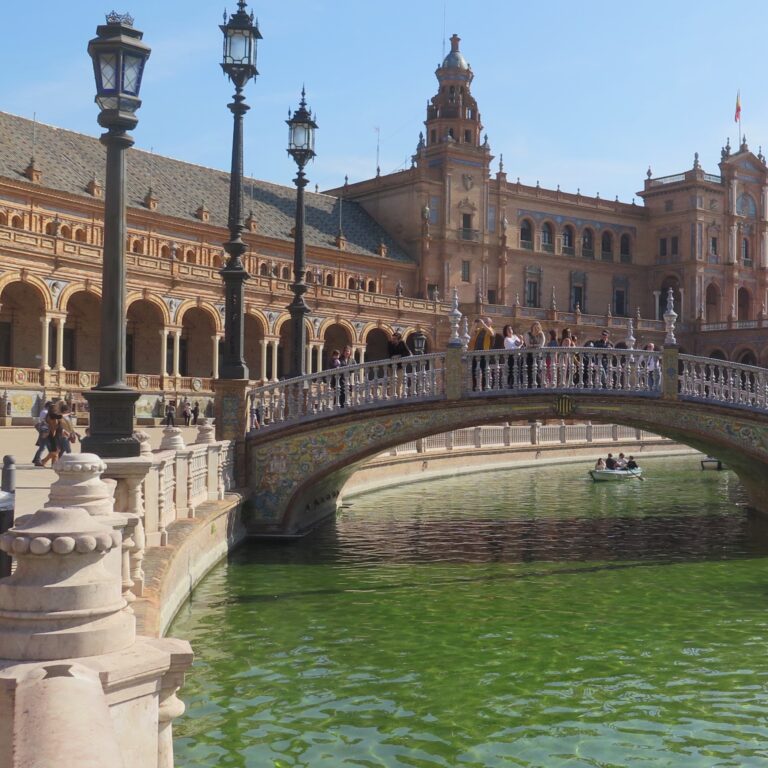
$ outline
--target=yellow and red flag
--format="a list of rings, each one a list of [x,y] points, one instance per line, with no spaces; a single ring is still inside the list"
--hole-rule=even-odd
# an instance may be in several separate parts
[[[735,110],[735,114],[734,121],[739,123],[741,116],[740,89],[737,93]]]

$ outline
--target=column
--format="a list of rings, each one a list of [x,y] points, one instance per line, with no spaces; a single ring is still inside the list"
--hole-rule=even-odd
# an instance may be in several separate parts
[[[160,372],[161,376],[168,376],[167,365],[167,344],[168,330],[164,328],[159,331],[161,338],[161,351]]]
[[[173,376],[178,377],[180,376],[180,339],[181,333],[180,329],[175,329],[171,331],[173,335]]]
[[[675,308],[678,313],[678,323],[684,323],[684,290],[681,286],[679,289],[679,295],[680,299],[679,304],[681,306]]]
[[[270,340],[272,359],[272,382],[278,382],[278,377],[277,373],[278,369],[278,355],[279,339]]]
[[[260,379],[262,382],[266,382],[267,376],[267,355],[268,343],[266,339],[262,339],[259,341],[260,345]]]
[[[305,356],[305,371],[307,375],[313,373],[312,366],[312,361],[314,345],[310,343],[306,345]]]
[[[211,337],[212,341],[212,370],[214,379],[219,379],[219,347],[220,337],[217,333]]]
[[[64,370],[63,356],[64,352],[64,339],[65,317],[58,317],[54,319],[56,330],[56,355],[55,366],[56,370]]]
[[[654,320],[660,320],[659,313],[659,303],[661,292],[660,290],[658,291],[653,291],[654,301]]]
[[[361,364],[366,362],[365,361],[366,346],[362,345],[358,347],[359,355],[359,361]]]
[[[41,320],[42,328],[41,351],[41,368],[48,371],[50,367],[48,363],[49,353],[49,330],[51,317],[45,316]]]

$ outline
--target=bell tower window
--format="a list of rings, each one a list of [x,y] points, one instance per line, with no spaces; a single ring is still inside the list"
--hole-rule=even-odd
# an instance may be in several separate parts
[[[464,135],[464,139],[465,143],[472,143],[472,134],[471,130],[465,130]]]

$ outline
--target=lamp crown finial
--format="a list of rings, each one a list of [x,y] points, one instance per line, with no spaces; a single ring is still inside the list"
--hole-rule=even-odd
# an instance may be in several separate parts
[[[108,24],[122,24],[133,27],[134,19],[129,13],[121,14],[113,10],[110,13],[106,14],[106,20]]]

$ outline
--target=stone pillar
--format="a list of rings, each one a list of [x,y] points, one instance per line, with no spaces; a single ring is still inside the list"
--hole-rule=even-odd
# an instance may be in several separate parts
[[[306,374],[312,374],[312,354],[313,346],[310,342],[306,347],[305,366],[305,370]]]
[[[459,347],[450,347],[446,350],[444,375],[445,379],[446,398],[449,400],[456,400],[461,398],[463,391],[463,385],[462,376],[463,372],[462,357],[462,349]]]
[[[214,381],[215,405],[215,416],[216,436],[217,440],[232,440],[235,444],[235,481],[237,485],[243,487],[246,483],[245,446],[245,437],[249,430],[249,415],[248,400],[249,382],[245,380],[220,380]]]
[[[275,339],[275,340],[270,341],[271,348],[272,362],[272,381],[277,383],[278,379],[278,362],[279,340]]]
[[[160,372],[161,376],[168,376],[167,365],[167,352],[168,330],[164,328],[159,331],[161,338],[161,351]]]
[[[679,347],[672,345],[665,345],[662,354],[662,399],[667,400],[677,400],[678,396],[678,359]]]
[[[658,321],[661,319],[659,313],[659,302],[661,291],[659,290],[657,291],[653,291],[654,301],[654,319]]]
[[[212,378],[217,379],[219,378],[219,343],[220,337],[218,334],[214,334],[211,338],[212,342],[212,364],[211,368],[212,372]]]
[[[41,350],[41,368],[49,371],[50,367],[48,362],[49,358],[49,331],[51,318],[46,315],[41,320],[42,327]]]
[[[56,317],[54,321],[56,329],[56,344],[55,369],[59,371],[64,370],[64,363],[63,359],[64,355],[64,338],[65,318],[61,317]]]
[[[267,378],[267,359],[268,343],[266,339],[259,339],[260,349],[260,375],[259,377],[262,382],[266,382]]]
[[[202,417],[198,420],[196,444],[212,444],[216,442],[215,437],[215,428],[212,420]]]
[[[171,331],[173,335],[173,367],[172,374],[175,378],[180,376],[180,342],[181,332],[178,328]]]

